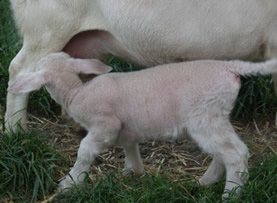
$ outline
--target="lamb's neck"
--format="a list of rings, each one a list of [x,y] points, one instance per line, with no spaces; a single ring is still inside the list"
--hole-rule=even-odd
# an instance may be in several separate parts
[[[63,81],[62,79],[59,83],[61,84],[56,84],[56,95],[58,96],[57,99],[60,103],[61,105],[67,109],[69,109],[68,108],[74,99],[81,89],[83,85],[82,81],[80,80],[78,76],[75,77],[67,78],[66,77]]]
[[[76,86],[68,91],[68,92],[63,98],[62,103],[63,101],[63,106],[68,109],[70,105],[78,93],[79,93],[82,86],[81,84],[80,86]]]

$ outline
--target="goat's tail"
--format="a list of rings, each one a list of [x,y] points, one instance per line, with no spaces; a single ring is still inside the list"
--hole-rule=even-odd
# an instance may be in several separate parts
[[[277,57],[276,59],[272,59],[265,62],[260,62],[256,63],[252,62],[232,61],[232,62],[234,66],[232,67],[234,67],[232,71],[240,75],[254,75],[258,74],[265,75],[270,74],[277,73]]]

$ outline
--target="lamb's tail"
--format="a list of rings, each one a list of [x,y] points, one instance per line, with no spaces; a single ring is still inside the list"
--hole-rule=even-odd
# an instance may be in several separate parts
[[[234,64],[232,64],[232,71],[240,75],[245,75],[243,76],[250,75],[254,75],[258,74],[265,75],[277,73],[277,58],[274,59],[272,59],[265,62],[257,62],[259,63],[252,62],[234,61],[230,62]]]

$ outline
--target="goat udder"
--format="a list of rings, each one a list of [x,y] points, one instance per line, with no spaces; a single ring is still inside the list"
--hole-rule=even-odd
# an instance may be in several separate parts
[[[79,33],[73,37],[71,39],[65,46],[62,50],[67,53],[72,57],[77,58],[97,58],[102,59],[107,53],[108,55],[109,47],[112,43],[114,39],[112,35],[105,31],[97,30],[93,30],[91,31],[86,31]]]

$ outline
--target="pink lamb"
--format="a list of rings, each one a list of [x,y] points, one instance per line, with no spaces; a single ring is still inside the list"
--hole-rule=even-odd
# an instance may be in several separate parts
[[[87,135],[81,142],[76,163],[70,172],[60,184],[61,188],[71,187],[72,183],[80,183],[84,179],[84,175],[97,155],[108,147],[116,143],[123,146],[125,153],[125,172],[143,173],[144,168],[139,151],[138,143],[150,139],[172,139],[181,138],[188,135],[206,152],[213,156],[213,160],[208,169],[199,181],[201,185],[208,185],[218,181],[226,169],[226,179],[225,192],[229,191],[243,185],[247,181],[248,163],[249,154],[248,149],[235,132],[230,122],[229,117],[240,88],[240,75],[255,74],[271,74],[277,72],[277,58],[264,63],[253,63],[237,61],[222,61],[206,60],[182,63],[168,64],[140,71],[127,73],[109,73],[112,68],[95,59],[74,59],[63,53],[55,53],[47,56],[38,63],[37,72],[27,73],[18,78],[10,86],[8,90],[13,93],[27,93],[45,86],[55,101],[62,105],[70,115],[88,131]],[[79,79],[79,74],[102,75],[93,78],[90,82],[84,83]],[[237,194],[241,189],[236,189]],[[228,193],[224,193],[224,198]]]

